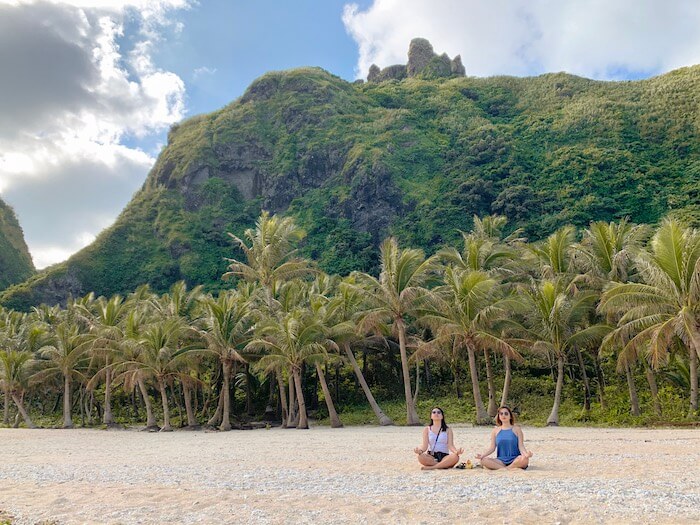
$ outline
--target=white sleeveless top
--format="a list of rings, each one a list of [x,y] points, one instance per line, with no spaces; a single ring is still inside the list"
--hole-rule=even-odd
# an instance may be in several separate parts
[[[448,443],[448,438],[447,431],[440,431],[439,435],[433,432],[431,427],[428,427],[429,433],[429,450],[434,453],[435,451],[444,453],[449,454]]]

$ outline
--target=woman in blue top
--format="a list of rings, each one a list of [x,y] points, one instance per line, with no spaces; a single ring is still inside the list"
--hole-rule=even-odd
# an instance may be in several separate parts
[[[431,411],[431,424],[423,430],[423,438],[421,447],[417,447],[413,450],[417,455],[423,470],[452,468],[458,463],[459,457],[463,452],[462,448],[458,449],[454,446],[452,429],[447,426],[443,410],[438,407],[434,407]]]
[[[533,454],[525,448],[523,433],[521,427],[515,424],[515,419],[509,407],[501,406],[498,411],[495,421],[497,426],[492,431],[488,450],[481,454],[476,454],[476,458],[480,460],[482,466],[488,469],[495,470],[504,468],[511,469],[519,468],[526,469]],[[486,457],[497,450],[497,458]]]

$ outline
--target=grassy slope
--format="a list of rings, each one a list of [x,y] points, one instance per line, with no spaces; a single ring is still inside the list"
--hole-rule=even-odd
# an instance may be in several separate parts
[[[224,232],[242,233],[262,207],[294,214],[309,234],[303,250],[329,272],[345,273],[352,269],[371,270],[376,263],[375,243],[388,232],[398,236],[402,242],[430,250],[458,239],[458,230],[470,228],[472,214],[501,213],[511,218],[511,227],[523,227],[531,239],[541,238],[566,222],[581,226],[596,218],[606,220],[629,216],[635,222],[654,223],[670,211],[700,225],[700,65],[639,82],[598,82],[560,73],[531,78],[504,77],[390,81],[379,84],[350,84],[315,67],[268,74],[254,82],[243,97],[217,112],[192,118],[173,128],[168,142],[145,184],[114,225],[66,263],[58,265],[0,296],[2,304],[24,308],[36,302],[58,300],[65,290],[108,294],[127,291],[146,281],[159,291],[180,278],[215,289],[232,249]],[[246,200],[225,176],[238,170],[230,155],[259,175],[261,199]],[[387,223],[384,231],[367,213],[378,206]],[[205,168],[212,178],[203,185],[194,182],[193,175]]]
[[[31,276],[35,270],[23,236],[22,230],[12,209],[0,199],[0,291],[12,284],[20,282]]]

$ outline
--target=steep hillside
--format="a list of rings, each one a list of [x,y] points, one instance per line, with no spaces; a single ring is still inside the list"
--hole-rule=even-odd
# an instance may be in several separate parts
[[[238,233],[251,226],[261,208],[293,214],[309,233],[304,250],[328,271],[344,273],[352,269],[370,270],[376,263],[375,244],[391,232],[404,243],[430,250],[459,239],[459,229],[470,229],[472,214],[500,213],[509,216],[512,228],[523,227],[530,238],[541,238],[563,224],[585,225],[593,219],[608,220],[628,216],[635,222],[654,223],[670,211],[700,225],[700,65],[638,82],[600,82],[559,73],[530,78],[410,78],[351,84],[316,67],[270,73],[255,81],[242,97],[219,111],[187,120],[171,129],[168,142],[143,187],[112,227],[104,231],[94,243],[68,260],[3,293],[0,303],[16,307],[62,300],[68,294],[125,292],[144,282],[161,291],[178,278],[216,288],[233,248],[225,232]]]
[[[31,276],[35,270],[23,236],[23,232],[11,207],[0,199],[0,291],[13,284],[23,281]]]

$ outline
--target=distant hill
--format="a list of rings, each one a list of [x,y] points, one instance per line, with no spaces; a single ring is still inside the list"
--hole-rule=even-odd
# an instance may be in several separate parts
[[[13,284],[26,280],[35,272],[31,257],[24,239],[22,230],[18,222],[13,209],[0,199],[0,291]]]
[[[225,232],[240,233],[253,224],[261,209],[294,215],[308,234],[303,250],[327,271],[345,273],[353,269],[370,270],[376,266],[376,244],[391,232],[404,244],[429,250],[460,239],[459,230],[469,230],[473,214],[501,213],[509,217],[511,228],[523,227],[531,240],[543,237],[565,223],[584,226],[592,220],[610,220],[628,216],[635,222],[654,223],[670,212],[700,226],[700,65],[639,82],[602,82],[556,72],[532,78],[415,77],[385,79],[394,69],[374,73],[373,81],[349,83],[316,67],[269,73],[256,80],[238,100],[211,114],[197,116],[172,127],[167,143],[142,188],[114,223],[90,245],[65,262],[42,272],[0,296],[1,303],[21,309],[40,302],[58,302],[70,294],[126,292],[145,282],[161,291],[180,278],[216,290],[226,266],[224,258],[235,254]]]

